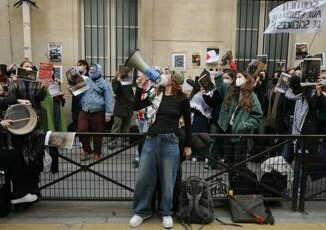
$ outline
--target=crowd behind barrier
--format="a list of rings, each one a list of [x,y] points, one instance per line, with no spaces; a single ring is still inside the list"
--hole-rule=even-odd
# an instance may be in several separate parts
[[[291,201],[292,209],[303,211],[305,200],[324,200],[326,163],[325,153],[326,109],[326,71],[322,70],[315,76],[309,76],[315,84],[303,87],[301,84],[307,73],[301,71],[300,67],[276,70],[273,74],[265,72],[265,64],[258,61],[251,62],[246,71],[239,73],[232,52],[222,58],[217,74],[206,70],[193,80],[188,78],[187,83],[192,86],[192,90],[178,111],[165,111],[162,107],[177,108],[169,105],[180,101],[168,101],[163,92],[163,98],[159,96],[168,86],[158,87],[140,71],[133,71],[128,67],[120,66],[114,79],[110,82],[103,80],[100,64],[89,64],[84,60],[80,60],[70,71],[71,76],[82,79],[71,91],[74,95],[71,109],[73,122],[67,126],[63,109],[65,105],[64,94],[60,92],[54,96],[50,88],[51,82],[27,81],[17,75],[17,69],[22,68],[27,71],[38,70],[28,59],[17,65],[0,65],[0,110],[3,117],[8,106],[18,103],[34,108],[38,117],[37,129],[30,134],[21,136],[11,135],[3,130],[0,135],[2,157],[8,149],[15,149],[20,159],[20,167],[11,163],[14,159],[4,158],[4,165],[0,169],[5,171],[14,183],[24,178],[32,182],[23,189],[15,185],[11,199],[12,203],[34,202],[37,197],[42,199],[101,200],[132,200],[134,194],[143,147],[145,143],[144,133],[153,138],[172,127],[173,140],[177,141],[180,149],[180,166],[176,178],[176,191],[181,181],[191,175],[196,175],[215,184],[211,191],[215,199],[225,199],[227,193],[231,190],[236,194],[249,194],[262,193],[266,199]],[[44,146],[45,132],[50,130],[61,132],[77,132],[72,150]],[[155,68],[160,76],[169,76],[172,92],[180,86],[184,80],[183,74],[173,70]],[[182,115],[184,115],[177,131],[169,119]],[[13,126],[13,121],[1,120],[2,129]],[[50,156],[52,164],[45,170],[45,155]],[[134,115],[137,126],[132,126]],[[160,107],[161,101],[165,106]],[[136,82],[132,82],[135,75]]]

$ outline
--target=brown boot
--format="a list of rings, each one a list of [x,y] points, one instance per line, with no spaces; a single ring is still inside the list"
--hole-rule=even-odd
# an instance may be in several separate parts
[[[90,155],[86,152],[83,150],[82,151],[80,155],[80,159],[81,161],[85,161],[90,159]]]
[[[94,161],[98,161],[102,159],[101,154],[98,154],[94,153],[93,158]]]

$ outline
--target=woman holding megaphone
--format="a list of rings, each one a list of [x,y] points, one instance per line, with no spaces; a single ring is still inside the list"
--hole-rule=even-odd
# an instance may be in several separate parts
[[[190,157],[192,152],[190,147],[191,133],[190,105],[186,96],[182,91],[181,86],[184,80],[184,76],[182,72],[169,69],[165,69],[160,76],[164,80],[165,84],[161,84],[157,88],[153,96],[142,100],[141,95],[141,90],[142,82],[137,81],[138,85],[135,96],[134,107],[135,111],[151,106],[153,111],[150,117],[150,124],[142,151],[140,160],[138,180],[135,188],[133,205],[134,215],[130,220],[129,225],[132,227],[136,227],[142,224],[143,220],[150,218],[152,214],[151,209],[151,203],[153,195],[155,191],[157,178],[160,184],[160,190],[161,197],[159,205],[159,209],[163,218],[163,227],[168,228],[173,227],[172,210],[173,191],[179,167],[180,158],[179,139],[179,119],[183,116],[185,123],[186,136],[185,139],[185,146],[183,150],[183,154],[186,158]]]

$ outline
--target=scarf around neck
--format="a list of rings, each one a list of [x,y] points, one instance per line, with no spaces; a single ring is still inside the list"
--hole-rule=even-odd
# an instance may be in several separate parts
[[[297,135],[301,134],[302,128],[304,124],[306,117],[309,111],[309,107],[308,100],[302,96],[302,93],[300,94],[295,95],[290,87],[286,92],[285,97],[290,100],[295,101],[295,106],[293,122],[292,129],[292,135]]]
[[[203,97],[203,96],[202,92],[197,92],[192,98],[190,101],[190,107],[198,111],[204,116],[209,119],[211,118],[212,108],[208,105],[206,103]],[[207,94],[210,96],[212,95]]]

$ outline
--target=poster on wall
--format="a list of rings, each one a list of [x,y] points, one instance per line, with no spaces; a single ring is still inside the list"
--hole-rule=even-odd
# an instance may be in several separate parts
[[[48,50],[49,60],[52,62],[61,62],[63,61],[62,50],[62,43],[54,42],[50,42],[48,45]]]
[[[200,59],[201,57],[199,53],[196,53],[192,54],[192,63],[193,67],[200,67],[201,63],[201,59]]]
[[[176,69],[183,70],[187,69],[186,68],[186,55],[181,53],[175,53],[173,54],[172,55],[172,67]]]
[[[57,82],[63,83],[63,79],[62,66],[53,66],[54,70],[54,80]]]
[[[295,45],[296,55],[295,60],[303,60],[308,54],[308,44],[306,43],[296,43]]]
[[[206,59],[206,64],[218,64],[219,58],[219,48],[207,48]]]

